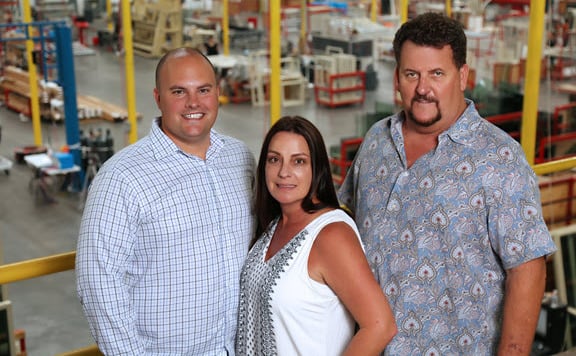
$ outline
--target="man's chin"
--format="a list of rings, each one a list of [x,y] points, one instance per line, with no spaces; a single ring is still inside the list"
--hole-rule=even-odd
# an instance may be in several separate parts
[[[415,113],[411,110],[408,114],[409,119],[419,126],[423,126],[428,127],[433,125],[439,121],[440,121],[441,117],[440,116],[437,112],[433,113]]]

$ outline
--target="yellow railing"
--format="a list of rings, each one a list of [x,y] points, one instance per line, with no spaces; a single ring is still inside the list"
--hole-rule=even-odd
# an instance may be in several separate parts
[[[76,253],[74,250],[70,252],[8,264],[0,265],[0,285],[2,285],[39,277],[74,269]],[[99,356],[103,355],[98,349],[96,345],[92,345],[84,348],[71,351],[58,355],[60,356]]]

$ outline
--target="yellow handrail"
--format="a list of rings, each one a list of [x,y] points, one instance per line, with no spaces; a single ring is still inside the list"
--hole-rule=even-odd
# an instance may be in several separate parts
[[[100,352],[96,345],[91,346],[75,350],[57,355],[58,356],[103,356],[104,354]]]
[[[0,265],[0,285],[12,283],[25,280],[43,276],[74,269],[76,253],[74,250],[70,252],[18,262],[8,264]],[[103,356],[96,345],[92,345],[87,347],[71,351],[58,355],[59,356]]]
[[[0,285],[21,281],[51,274],[74,269],[76,251],[39,258],[8,264],[0,265]]]

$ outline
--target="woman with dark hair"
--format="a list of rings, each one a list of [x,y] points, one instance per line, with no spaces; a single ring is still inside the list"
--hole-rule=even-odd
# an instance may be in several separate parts
[[[314,125],[302,117],[288,115],[276,122],[265,137],[261,151],[257,171],[256,195],[257,235],[241,273],[241,292],[236,350],[237,355],[379,355],[396,333],[396,325],[386,298],[371,272],[354,222],[339,206],[332,179],[327,153],[321,134]]]

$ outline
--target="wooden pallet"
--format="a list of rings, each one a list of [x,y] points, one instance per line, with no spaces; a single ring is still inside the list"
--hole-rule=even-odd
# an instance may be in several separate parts
[[[17,67],[7,66],[2,80],[0,80],[0,88],[5,103],[10,109],[24,114],[30,117],[30,96],[29,77],[27,72]],[[116,122],[123,121],[128,118],[128,113],[126,108],[105,101],[94,96],[82,95],[77,95],[78,119],[101,119]],[[39,99],[41,103],[41,113],[42,117],[54,121],[60,121],[64,118],[62,92],[61,88],[52,82],[39,85]],[[137,118],[141,120],[141,115],[137,113]]]
[[[79,95],[77,98],[78,102],[79,116],[82,114],[83,118],[100,118],[109,121],[118,122],[123,121],[128,119],[128,111],[124,108],[120,106],[107,102],[95,97],[86,95]],[[136,113],[137,119],[141,119],[141,114]]]

